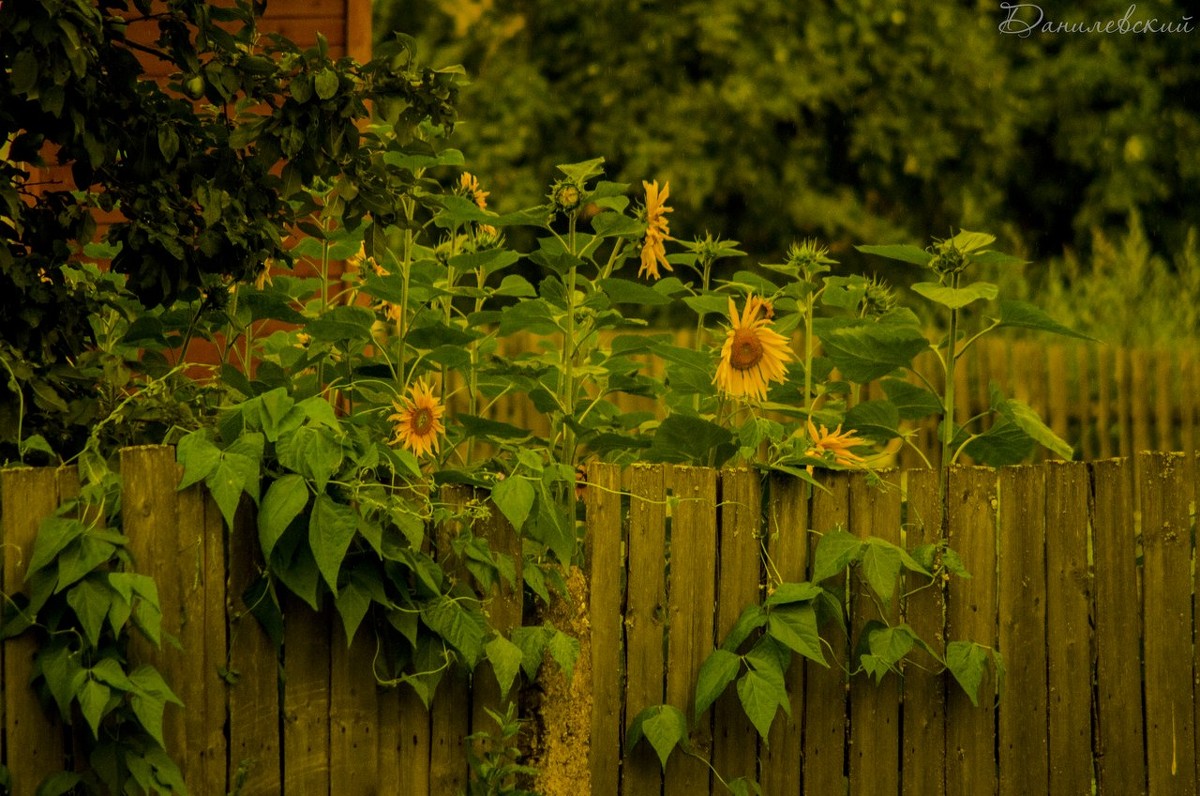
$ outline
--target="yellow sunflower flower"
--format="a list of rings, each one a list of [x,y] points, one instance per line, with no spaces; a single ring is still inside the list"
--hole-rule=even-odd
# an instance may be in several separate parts
[[[459,186],[465,195],[473,201],[479,209],[487,209],[487,198],[491,193],[482,190],[477,177],[469,172],[465,172],[460,175]],[[495,235],[497,230],[494,226],[486,224],[479,224],[479,231],[484,234]]]
[[[766,310],[770,304],[751,295],[747,300],[743,313],[739,316],[734,300],[729,299],[729,311],[732,324],[722,348],[721,355],[714,381],[719,390],[731,396],[765,400],[768,382],[785,380],[785,363],[794,359],[788,339],[772,329]]]
[[[660,278],[659,264],[668,271],[674,270],[667,260],[664,241],[669,239],[669,228],[666,213],[673,212],[673,208],[664,205],[669,195],[669,182],[664,183],[660,193],[657,181],[651,182],[642,181],[646,194],[646,202],[645,207],[647,227],[641,253],[641,263],[638,273],[638,277],[647,276],[656,280]]]
[[[399,445],[419,456],[426,455],[439,449],[439,435],[446,431],[441,419],[445,410],[441,403],[434,397],[431,387],[419,381],[410,388],[408,398],[394,400],[395,413],[389,416],[388,420],[394,424],[395,435],[389,444]]]
[[[824,426],[815,426],[810,418],[807,422],[808,435],[811,442],[811,446],[805,455],[824,458],[826,454],[832,454],[836,464],[845,467],[855,467],[863,464],[864,459],[851,451],[853,447],[869,444],[866,440],[856,437],[853,432],[843,432],[840,424],[831,432]]]

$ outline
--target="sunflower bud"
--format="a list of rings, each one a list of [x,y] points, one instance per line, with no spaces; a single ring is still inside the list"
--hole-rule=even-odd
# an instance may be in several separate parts
[[[569,213],[577,210],[580,206],[582,198],[582,188],[572,180],[560,180],[552,186],[550,198],[557,212]]]
[[[933,256],[928,267],[941,277],[950,276],[962,272],[967,264],[967,258],[951,240],[939,242],[928,249]]]
[[[894,292],[888,285],[878,278],[872,278],[868,283],[861,304],[864,316],[873,317],[879,317],[894,309],[897,304],[897,300]]]

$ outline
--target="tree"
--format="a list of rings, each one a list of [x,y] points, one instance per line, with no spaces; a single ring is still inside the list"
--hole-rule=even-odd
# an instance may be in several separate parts
[[[112,273],[126,277],[128,290],[146,308],[197,298],[219,308],[231,284],[292,261],[284,240],[314,209],[314,188],[320,187],[326,210],[350,228],[377,218],[391,221],[415,176],[384,164],[382,135],[367,126],[373,106],[391,138],[411,142],[419,125],[453,126],[456,76],[417,67],[408,44],[399,39],[380,47],[367,65],[330,57],[324,41],[305,51],[280,36],[260,36],[249,0],[225,8],[191,0],[77,0],[9,0],[0,7],[0,265],[0,337],[10,391],[0,409],[0,441],[11,447],[32,429],[54,434],[50,448],[74,450],[103,413],[94,396],[95,317],[124,288],[120,280],[89,278],[75,267],[96,231],[98,214],[118,211],[121,219],[107,228]],[[30,164],[67,166],[66,184],[34,185]],[[163,85],[146,77],[145,63],[161,60],[174,75]],[[130,34],[135,26],[153,26],[158,32],[148,46]]]

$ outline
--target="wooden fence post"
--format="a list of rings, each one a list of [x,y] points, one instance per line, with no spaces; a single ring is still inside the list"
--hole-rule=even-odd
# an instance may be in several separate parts
[[[1143,722],[1142,688],[1130,688],[1132,683],[1141,683],[1142,673],[1138,653],[1141,638],[1136,561],[1132,459],[1098,461],[1092,465],[1094,495],[1092,501],[1093,549],[1095,581],[1095,611],[1097,658],[1097,781],[1101,796],[1145,793],[1147,785]]]
[[[1004,468],[1000,472],[999,572],[998,597],[1000,650],[1005,656],[1008,676],[1000,700],[999,731],[999,793],[1003,796],[1022,796],[1043,791],[1049,785],[1048,750],[1046,630],[1047,596],[1046,552],[1046,490],[1044,476],[1046,465]]]
[[[1138,455],[1137,470],[1142,509],[1144,668],[1149,794],[1194,794],[1196,764],[1193,684],[1191,548],[1190,527],[1182,456],[1154,453]]]
[[[948,518],[948,543],[967,564],[972,575],[971,579],[953,578],[950,583],[947,605],[947,635],[950,640],[967,640],[990,646],[996,646],[996,470],[959,467],[950,472],[949,493],[953,509]],[[994,704],[989,681],[985,678],[979,705],[975,707],[955,682],[947,687],[947,793],[992,793],[996,788],[995,733]]]
[[[672,469],[673,511],[670,542],[671,568],[667,595],[669,616],[666,677],[666,702],[685,710],[690,706],[700,667],[713,647],[714,617],[709,607],[716,604],[714,590],[717,532],[716,522],[717,472],[711,469],[676,466]],[[710,778],[709,768],[700,760],[677,754],[668,760],[664,792],[666,796],[693,796],[708,791]],[[709,756],[712,746],[711,720],[702,718],[693,732],[692,741],[702,755]]]
[[[628,564],[626,609],[624,618],[627,679],[625,683],[623,733],[635,716],[648,706],[662,703],[664,699],[664,636],[667,605],[663,560],[666,550],[666,500],[665,467],[635,464],[631,469],[627,560]],[[646,743],[641,743],[625,756],[622,768],[621,793],[625,796],[661,793],[663,778],[658,759]]]

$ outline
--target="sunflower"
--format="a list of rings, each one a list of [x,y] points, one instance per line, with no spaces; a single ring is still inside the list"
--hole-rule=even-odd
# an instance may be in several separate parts
[[[647,276],[656,280],[660,278],[659,264],[668,271],[674,270],[666,258],[664,241],[669,239],[669,228],[665,213],[673,212],[673,208],[665,206],[665,202],[669,196],[669,182],[664,183],[660,193],[657,181],[651,182],[642,181],[646,194],[645,210],[647,227],[641,253],[641,263],[638,273],[638,277]]]
[[[844,467],[853,467],[863,464],[863,458],[850,451],[852,447],[868,444],[866,440],[856,437],[853,432],[843,432],[840,424],[831,432],[823,425],[819,427],[815,426],[810,418],[807,422],[807,431],[811,442],[811,446],[805,455],[824,458],[826,454],[832,454],[835,463]]]
[[[438,450],[439,444],[438,436],[446,431],[441,419],[445,410],[439,401],[433,396],[432,389],[423,382],[419,381],[410,388],[408,398],[395,400],[393,405],[397,411],[387,419],[395,424],[395,435],[389,444],[399,444],[416,455],[421,456]]]
[[[468,198],[472,199],[478,208],[487,209],[487,198],[491,193],[482,190],[477,177],[469,172],[465,172],[460,175],[460,188]],[[491,235],[496,235],[496,227],[486,224],[479,224],[479,232]]]
[[[732,396],[765,400],[768,382],[784,380],[784,365],[794,358],[787,338],[773,330],[765,309],[770,304],[750,295],[740,318],[733,298],[729,299],[729,311],[732,324],[723,346],[714,382],[721,391]]]

